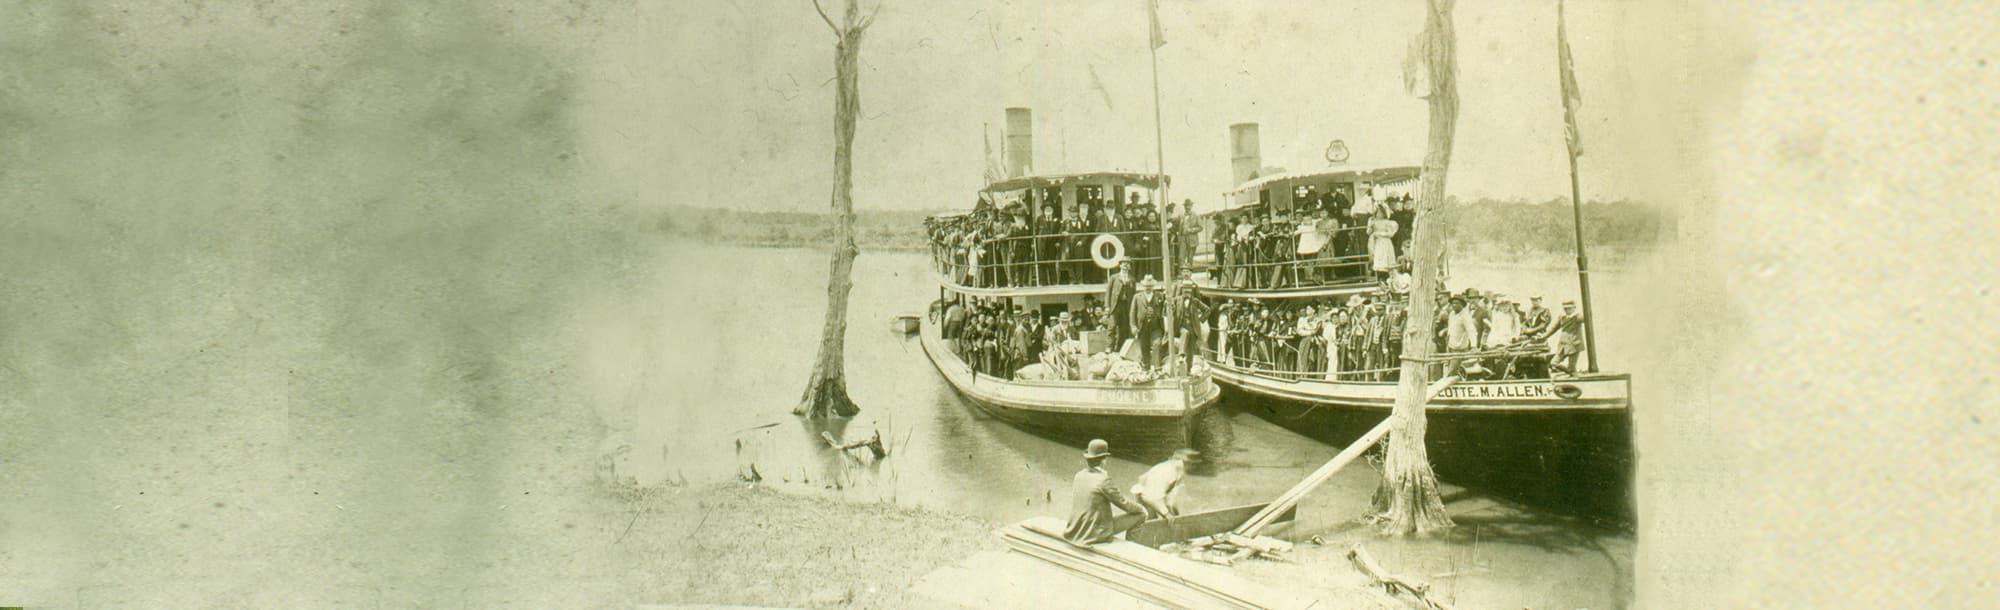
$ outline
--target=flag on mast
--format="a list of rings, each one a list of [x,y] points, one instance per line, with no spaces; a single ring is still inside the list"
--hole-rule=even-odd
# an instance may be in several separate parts
[[[1147,0],[1149,12],[1150,32],[1150,38],[1151,48],[1156,50],[1166,44],[1158,16],[1158,0]]]
[[[1580,91],[1576,82],[1573,70],[1572,55],[1566,37],[1563,6],[1562,0],[1558,0],[1558,26],[1557,30],[1560,77],[1564,110],[1566,140],[1572,157],[1581,156],[1583,152],[1580,135],[1577,126],[1576,113],[1581,104]]]

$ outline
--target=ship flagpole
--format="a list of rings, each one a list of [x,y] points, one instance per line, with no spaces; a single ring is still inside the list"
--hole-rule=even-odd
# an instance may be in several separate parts
[[[1169,188],[1164,167],[1164,149],[1159,78],[1158,50],[1165,42],[1158,18],[1158,0],[1146,0],[1149,20],[1149,50],[1152,74],[1156,151],[1156,200],[1154,204],[1159,216],[1160,245],[1163,279],[1170,288],[1165,292],[1169,296],[1163,308],[1168,347],[1167,352],[1166,370],[1172,372],[1183,359],[1176,317],[1177,309],[1184,298],[1177,274],[1174,241],[1175,237],[1170,229],[1172,220],[1166,208],[1169,197]],[[1183,425],[1189,448],[1194,446],[1194,420],[1188,408],[1192,368],[1182,371],[1178,385],[1183,418]]]
[[[1581,205],[1577,158],[1582,154],[1580,137],[1576,124],[1576,108],[1581,105],[1580,92],[1575,81],[1570,49],[1566,39],[1565,22],[1562,0],[1558,0],[1558,26],[1557,30],[1561,92],[1564,109],[1565,131],[1570,174],[1577,270],[1583,314],[1588,372],[1598,372],[1598,364],[1588,270],[1588,265],[1582,232]]]

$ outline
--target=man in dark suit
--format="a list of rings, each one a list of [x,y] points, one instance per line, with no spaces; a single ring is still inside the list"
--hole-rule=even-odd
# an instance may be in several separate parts
[[[1092,281],[1090,272],[1092,265],[1089,247],[1092,239],[1088,219],[1090,207],[1078,207],[1077,213],[1068,220],[1064,227],[1065,235],[1060,239],[1063,245],[1062,258],[1071,262],[1063,263],[1063,283],[1079,284]]]
[[[1149,274],[1139,283],[1139,292],[1134,296],[1133,311],[1133,328],[1135,339],[1139,346],[1140,363],[1149,368],[1159,364],[1155,345],[1161,338],[1164,328],[1165,300],[1160,293],[1158,282]]]
[[[1061,220],[1056,216],[1056,208],[1052,206],[1044,206],[1033,230],[1037,236],[1034,241],[1035,251],[1033,255],[1036,261],[1042,261],[1037,266],[1036,279],[1040,285],[1051,285],[1059,283],[1058,263],[1054,262],[1060,258],[1064,240],[1059,236],[1062,230]]]
[[[1085,545],[1104,542],[1144,521],[1147,513],[1144,507],[1132,499],[1114,482],[1102,464],[1111,455],[1106,441],[1094,438],[1088,444],[1084,457],[1087,466],[1072,478],[1071,516],[1067,522],[1064,538],[1074,545]],[[1126,512],[1121,515],[1113,512],[1113,506]]]
[[[1130,336],[1132,303],[1137,286],[1133,276],[1133,264],[1128,260],[1121,260],[1117,273],[1108,280],[1106,286],[1106,303],[1111,313],[1111,350],[1122,349],[1124,340]]]

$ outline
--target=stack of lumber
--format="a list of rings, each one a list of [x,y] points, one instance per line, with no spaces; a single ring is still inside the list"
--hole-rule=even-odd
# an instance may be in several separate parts
[[[1050,517],[1038,517],[1001,530],[1000,534],[1012,550],[1040,559],[1139,599],[1164,606],[1179,608],[1249,609],[1254,608],[1302,609],[1314,606],[1315,600],[1305,595],[1274,589],[1245,580],[1213,566],[1189,561],[1130,542],[1121,540],[1086,546],[1073,545],[1060,537],[1065,525],[1061,520]]]

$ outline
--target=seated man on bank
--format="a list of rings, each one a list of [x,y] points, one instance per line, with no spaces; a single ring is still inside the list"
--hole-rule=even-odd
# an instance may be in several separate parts
[[[1115,536],[1143,522],[1147,513],[1145,508],[1126,495],[1103,467],[1104,461],[1111,456],[1107,442],[1101,439],[1092,439],[1083,455],[1087,466],[1072,478],[1071,514],[1063,536],[1066,541],[1079,546],[1109,541]],[[1113,506],[1123,510],[1124,514],[1114,513]]]

